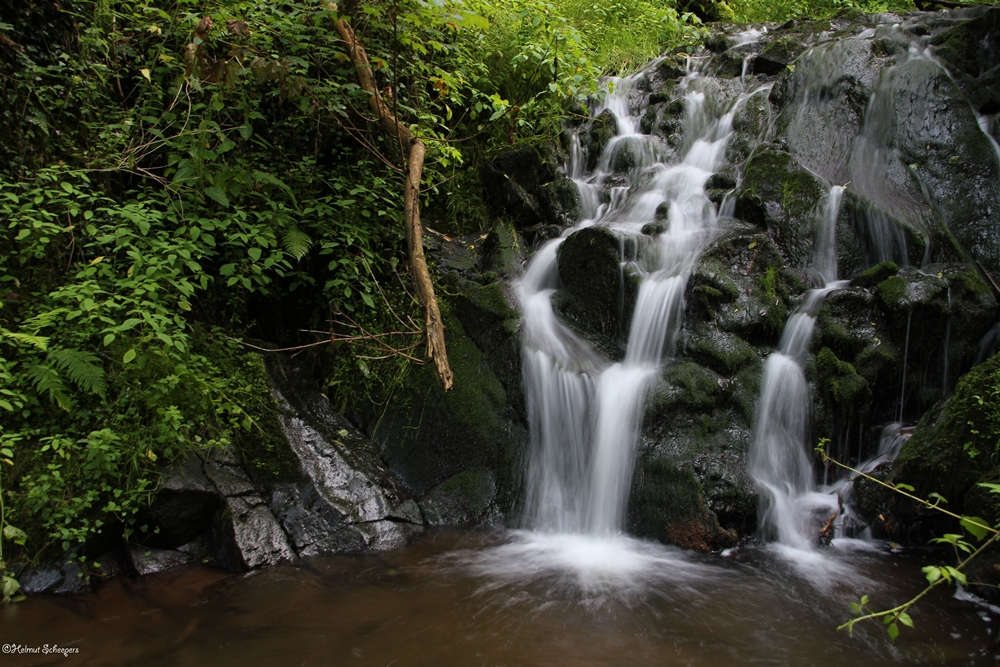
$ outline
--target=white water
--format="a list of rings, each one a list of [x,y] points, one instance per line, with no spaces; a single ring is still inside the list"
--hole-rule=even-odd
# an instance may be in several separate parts
[[[686,104],[686,151],[681,163],[668,165],[661,160],[667,152],[659,138],[638,133],[638,119],[644,101],[634,78],[614,81],[612,90],[594,115],[609,109],[617,118],[618,134],[610,140],[593,174],[586,173],[587,157],[578,140],[573,142],[567,171],[581,190],[583,217],[580,223],[537,251],[517,287],[523,311],[524,379],[532,442],[524,523],[530,530],[517,532],[517,542],[497,551],[481,565],[492,570],[504,570],[500,562],[509,557],[537,572],[568,566],[586,580],[591,572],[609,569],[630,580],[649,563],[680,562],[674,551],[623,537],[622,532],[647,389],[659,371],[663,359],[672,356],[682,318],[686,283],[700,252],[717,231],[717,211],[705,193],[705,183],[723,159],[736,106],[746,100],[746,94],[718,116],[709,111],[718,107],[696,73],[681,82]],[[664,233],[640,243],[635,265],[641,280],[623,361],[612,363],[562,323],[552,309],[551,296],[559,286],[557,252],[564,239],[578,229],[598,224],[621,236],[642,237],[642,226],[654,221],[657,208],[665,202],[669,208]],[[631,151],[631,168],[610,180],[620,152]]]
[[[813,265],[824,279],[825,287],[806,292],[802,302],[786,323],[778,349],[766,361],[757,409],[754,440],[747,469],[761,492],[760,528],[764,537],[798,553],[791,560],[814,559],[808,553],[817,542],[819,529],[838,509],[837,495],[817,491],[810,447],[807,442],[811,397],[803,370],[818,312],[826,295],[847,283],[836,281],[837,273],[835,226],[839,212],[843,187],[833,186],[818,217],[818,229]]]

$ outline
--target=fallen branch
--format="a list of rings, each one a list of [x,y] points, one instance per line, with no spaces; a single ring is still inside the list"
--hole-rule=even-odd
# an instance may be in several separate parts
[[[356,70],[361,88],[369,95],[369,105],[377,117],[384,132],[400,144],[406,161],[405,178],[403,197],[403,218],[407,241],[411,272],[424,313],[428,357],[434,362],[439,379],[446,390],[452,388],[453,376],[448,360],[445,343],[443,323],[423,250],[422,227],[420,219],[419,202],[420,185],[425,155],[425,147],[422,141],[397,119],[379,93],[366,52],[363,45],[344,16],[332,19],[337,32],[346,45],[350,59]],[[336,13],[338,8],[335,3],[329,3],[326,8]]]

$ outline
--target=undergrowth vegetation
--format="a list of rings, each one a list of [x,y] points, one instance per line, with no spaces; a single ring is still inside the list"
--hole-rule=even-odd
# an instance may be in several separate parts
[[[455,0],[348,3],[230,0],[65,0],[60,3],[4,3],[0,9],[0,421],[0,522],[4,527],[0,561],[86,555],[87,542],[100,533],[142,539],[133,517],[148,501],[162,467],[188,453],[236,444],[259,426],[261,371],[238,341],[249,337],[281,345],[312,343],[337,334],[344,342],[324,348],[332,392],[369,390],[373,401],[386,401],[413,362],[392,349],[420,358],[419,312],[408,287],[405,246],[401,224],[402,150],[379,133],[331,19],[346,11],[368,51],[385,99],[428,145],[424,201],[428,223],[450,233],[477,232],[490,218],[480,199],[476,163],[513,144],[553,140],[565,118],[598,92],[600,74],[630,71],[666,49],[691,45],[702,37],[698,21],[657,0],[626,0],[603,7],[576,0]]]

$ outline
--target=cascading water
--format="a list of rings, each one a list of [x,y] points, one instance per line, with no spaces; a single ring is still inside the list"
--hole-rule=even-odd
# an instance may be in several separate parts
[[[835,228],[844,187],[833,185],[818,219],[819,227],[813,265],[826,283],[823,288],[808,291],[786,325],[777,351],[771,354],[766,361],[757,409],[755,438],[751,452],[748,470],[761,491],[760,528],[765,537],[793,549],[808,550],[815,543],[818,533],[814,514],[818,511],[828,516],[837,510],[837,498],[827,493],[818,493],[806,441],[810,408],[809,390],[803,369],[818,311],[826,294],[846,284],[836,281],[837,273]]]
[[[681,84],[685,90],[687,149],[680,164],[663,164],[664,146],[657,137],[638,133],[634,109],[643,96],[636,88],[638,77],[616,80],[598,112],[609,110],[617,120],[618,133],[609,141],[593,174],[585,174],[585,154],[575,139],[567,171],[580,188],[584,220],[537,251],[518,286],[524,316],[523,337],[524,377],[533,449],[529,464],[526,524],[539,533],[608,537],[621,534],[646,392],[664,357],[672,354],[683,313],[683,299],[688,277],[700,252],[717,228],[717,211],[706,195],[705,183],[719,165],[732,129],[733,111],[748,95],[741,96],[722,115],[714,116],[697,74],[690,74]],[[657,208],[665,203],[670,207],[663,234],[636,244],[640,248],[635,264],[642,278],[622,362],[611,363],[557,319],[550,298],[558,286],[557,252],[566,237],[581,228],[594,225],[607,227],[624,237],[643,238],[642,227],[654,221]],[[630,167],[608,192],[606,187],[623,151],[630,152]]]

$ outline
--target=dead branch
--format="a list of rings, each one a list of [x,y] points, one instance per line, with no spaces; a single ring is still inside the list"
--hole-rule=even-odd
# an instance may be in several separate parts
[[[448,361],[445,343],[443,323],[423,250],[422,231],[419,207],[419,193],[425,154],[425,146],[392,112],[380,94],[364,47],[345,17],[335,18],[331,16],[337,32],[346,45],[350,59],[356,70],[361,88],[370,95],[368,104],[379,120],[383,130],[389,137],[398,141],[404,151],[406,166],[403,199],[403,217],[410,261],[411,274],[424,310],[428,356],[434,362],[439,378],[446,391],[452,387],[453,375]],[[336,13],[337,5],[331,2],[326,7]]]

